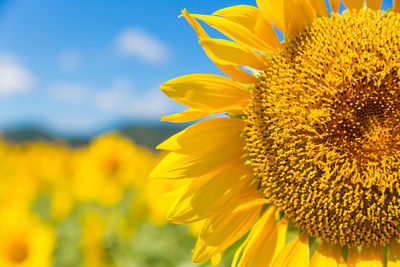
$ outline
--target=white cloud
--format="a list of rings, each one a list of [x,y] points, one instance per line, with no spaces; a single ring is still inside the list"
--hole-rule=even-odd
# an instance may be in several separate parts
[[[52,82],[49,86],[50,95],[56,100],[61,102],[68,103],[85,103],[89,100],[92,93],[92,88],[88,85],[83,83],[71,82]]]
[[[49,85],[50,95],[53,99],[59,102],[64,103],[83,105],[90,106],[99,112],[106,113],[110,115],[140,119],[160,119],[162,111],[168,113],[171,108],[171,100],[167,97],[156,87],[149,90],[144,90],[138,93],[131,80],[123,78],[117,78],[106,88],[95,88],[87,84],[71,82],[54,82]]]
[[[75,114],[57,113],[52,114],[47,114],[47,120],[50,121],[51,125],[53,129],[57,129],[58,132],[62,134],[70,134],[74,135],[79,134],[87,135],[88,134],[93,135],[93,130],[98,129],[103,126],[103,123],[90,115],[85,114],[81,114],[77,115]]]
[[[33,74],[25,67],[21,63],[16,57],[10,55],[4,54],[0,54],[0,95],[9,95],[16,94],[28,91],[32,89],[35,83],[35,79]]]
[[[100,110],[108,112],[114,112],[117,110],[121,111],[121,109],[123,110],[126,103],[125,102],[130,98],[132,94],[133,88],[131,81],[122,78],[118,78],[112,83],[110,87],[102,90],[97,93],[94,99],[94,103]]]
[[[166,63],[170,60],[171,56],[171,52],[167,45],[150,34],[142,30],[134,28],[130,28],[125,30],[118,35],[116,39],[116,47],[119,52],[124,55],[137,57],[148,63],[153,64],[162,64]]]
[[[103,112],[112,113],[116,115],[142,119],[155,118],[160,118],[162,112],[168,111],[170,104],[169,99],[157,88],[146,90],[140,93],[135,91],[132,82],[126,79],[116,79],[109,88],[98,92],[94,99],[94,103],[97,108]]]
[[[72,50],[66,50],[60,53],[58,61],[61,68],[61,69],[71,72],[76,71],[80,68],[81,64],[81,58],[80,54],[76,51]]]

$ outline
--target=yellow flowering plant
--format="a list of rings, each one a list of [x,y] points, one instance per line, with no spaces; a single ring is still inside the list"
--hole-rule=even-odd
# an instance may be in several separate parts
[[[151,177],[187,181],[182,187],[174,192],[176,201],[169,210],[168,218],[171,222],[185,224],[205,220],[193,253],[193,262],[202,262],[211,259],[213,265],[217,265],[224,251],[241,238],[245,237],[234,255],[232,266],[398,266],[400,253],[398,240],[400,236],[399,160],[400,76],[400,30],[400,4],[395,1],[393,9],[387,11],[379,10],[383,1],[343,0],[347,9],[342,14],[338,13],[340,1],[330,0],[330,13],[324,0],[257,0],[258,7],[241,5],[224,8],[209,15],[190,14],[184,9],[182,14],[197,33],[201,45],[207,55],[227,76],[204,74],[190,74],[167,81],[160,87],[166,95],[190,108],[182,112],[163,117],[164,121],[180,123],[201,119],[212,114],[224,113],[229,116],[201,120],[160,144],[158,148],[169,152],[152,172]],[[210,37],[198,21],[204,22],[227,36],[230,40]],[[287,243],[288,227],[299,229],[298,234]],[[276,28],[287,37],[280,43],[276,33]],[[253,73],[246,72],[242,66],[257,70]]]

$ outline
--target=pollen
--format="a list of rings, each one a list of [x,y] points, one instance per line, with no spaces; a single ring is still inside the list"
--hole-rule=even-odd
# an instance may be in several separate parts
[[[329,17],[318,18],[292,40],[285,40],[279,53],[270,57],[267,69],[261,74],[253,90],[251,101],[246,111],[247,115],[246,142],[251,163],[267,198],[277,205],[300,229],[308,231],[311,235],[333,244],[346,245],[350,247],[385,245],[392,239],[400,237],[400,37],[400,15],[393,12],[367,10],[349,11]]]

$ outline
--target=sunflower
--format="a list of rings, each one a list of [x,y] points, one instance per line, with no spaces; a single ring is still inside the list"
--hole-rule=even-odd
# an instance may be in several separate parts
[[[51,266],[55,244],[56,240],[54,230],[40,221],[38,217],[25,210],[22,210],[20,206],[16,205],[8,205],[10,206],[0,207],[0,266],[9,267],[15,267],[20,266],[22,267]]]
[[[183,10],[182,14],[194,29],[205,52],[228,77],[206,74],[192,74],[173,79],[160,86],[164,93],[174,100],[189,107],[186,111],[163,117],[163,121],[186,122],[201,119],[209,115],[223,113],[227,116],[201,120],[160,144],[158,148],[170,152],[153,171],[150,177],[188,180],[185,185],[174,192],[176,200],[169,211],[168,218],[171,222],[184,224],[205,220],[193,252],[193,262],[201,262],[211,259],[215,266],[226,249],[238,242],[232,266],[400,266],[400,174],[400,18],[398,2],[387,11],[380,10],[382,0],[343,0],[347,10],[338,14],[340,0],[330,0],[330,9],[323,0],[257,0],[258,7],[242,5],[217,10],[213,15],[195,15]],[[232,40],[210,38],[200,24],[199,20],[220,31]],[[281,43],[276,32],[282,32],[285,38]],[[245,71],[246,67],[253,69],[253,74]]]
[[[132,143],[130,140],[115,132],[110,132],[94,139],[88,148],[79,149],[75,154],[76,169],[72,183],[78,199],[84,201],[96,200],[101,204],[107,206],[112,206],[119,202],[124,194],[124,190],[133,188],[138,189],[142,187],[145,182],[149,172],[156,162],[151,152]]]

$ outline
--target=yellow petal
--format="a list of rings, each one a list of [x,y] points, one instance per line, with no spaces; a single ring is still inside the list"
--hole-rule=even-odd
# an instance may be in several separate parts
[[[262,215],[250,232],[249,235],[240,247],[236,250],[232,264],[232,267],[237,265],[237,261],[241,255],[239,266],[246,266],[248,259],[252,254],[248,252],[254,250],[255,245],[258,241],[263,239],[262,237],[270,235],[275,226],[275,222],[278,218],[278,214],[276,206],[271,205]],[[269,264],[263,264],[266,266]]]
[[[281,266],[290,267],[308,267],[309,263],[309,237],[307,233],[303,232],[288,243],[276,257],[271,267],[283,267]]]
[[[197,178],[193,180],[188,189],[171,209],[168,215],[169,221],[176,223],[189,223],[203,219],[212,211],[220,207],[225,210],[224,205],[230,201],[235,195],[243,193],[247,191],[254,191],[256,188],[249,186],[254,177],[251,168],[247,166],[240,165],[245,162],[239,162],[236,164],[232,164],[202,177]]]
[[[251,228],[258,217],[262,207],[262,205],[251,206],[251,208],[237,212],[232,212],[228,210],[223,213],[216,213],[207,219],[194,249],[193,250],[193,262],[202,262],[226,249],[240,238]],[[240,204],[240,198],[239,200],[237,204]]]
[[[284,1],[282,0],[275,0],[273,1],[269,0],[257,0],[257,4],[260,9],[261,13],[267,21],[269,21],[282,32],[285,33],[287,32],[284,16]]]
[[[367,4],[367,7],[374,10],[378,10],[380,9],[382,4],[382,0],[366,0]]]
[[[200,40],[200,42],[203,48],[212,60],[217,63],[223,65],[228,65],[235,64],[239,65],[248,66],[254,69],[260,70],[264,70],[266,67],[266,61],[265,57],[257,53],[243,47],[241,45],[228,40],[211,38],[204,38]]]
[[[217,254],[212,257],[211,258],[211,266],[213,267],[217,267],[221,261],[224,253],[224,252],[224,251]]]
[[[224,147],[221,151],[211,151],[211,152],[198,155],[186,155],[172,152],[166,155],[153,170],[149,178],[162,178],[171,179],[192,178],[201,176],[210,171],[229,163],[230,162],[235,161],[243,156],[243,152],[244,140],[240,143]]]
[[[254,83],[257,81],[256,77],[239,68],[238,66],[234,65],[221,65],[217,63],[216,64],[223,72],[234,80],[243,83]],[[182,14],[196,32],[199,38],[200,39],[204,38],[208,38],[207,34],[198,22],[184,9],[183,11],[182,9]]]
[[[175,201],[185,193],[188,189],[193,179],[187,179],[173,180],[173,181],[166,179],[151,179],[149,183],[150,183],[150,186],[159,187],[163,190],[159,190],[157,191],[162,191],[160,195],[165,199],[175,199]],[[152,193],[156,191],[155,189]],[[169,202],[172,203],[174,202]]]
[[[255,27],[256,19],[259,13],[259,12],[258,8],[253,6],[247,5],[235,5],[237,6],[232,6],[218,10],[212,14],[214,15],[218,15],[230,20],[238,23],[244,26],[249,29],[253,29]]]
[[[238,23],[244,26],[254,33],[274,48],[280,48],[280,42],[276,34],[275,30],[272,26],[270,22],[265,19],[261,14],[258,8],[253,6],[243,5],[238,5],[225,8],[217,11],[212,14],[219,15],[225,18]]]
[[[218,75],[206,74],[192,74],[176,78],[169,81],[160,86],[161,90],[167,95],[174,100],[189,107],[214,113],[223,112],[228,112],[232,110],[242,110],[247,106],[249,97],[250,95],[249,90],[227,78]]]
[[[162,117],[161,121],[165,121],[177,123],[182,123],[200,119],[215,113],[216,112],[210,112],[194,109],[189,109],[184,111],[166,116],[165,117],[162,113]]]
[[[310,0],[310,2],[313,7],[316,11],[318,15],[323,16],[329,16],[329,13],[326,7],[326,1],[324,0]]]
[[[257,18],[256,24],[254,29],[255,33],[263,39],[268,41],[271,46],[277,49],[281,48],[280,47],[280,42],[275,30],[270,22],[265,19],[264,16],[260,15]]]
[[[344,3],[348,10],[349,9],[361,9],[364,2],[364,0],[343,0]]]
[[[204,21],[210,26],[215,28],[223,33],[233,40],[239,43],[245,47],[249,49],[260,51],[265,53],[276,52],[275,48],[256,35],[253,31],[238,23],[234,22],[222,17],[216,16],[203,15],[191,14],[191,16]]]
[[[183,9],[182,12],[182,14],[189,23],[193,28],[195,31],[199,39],[204,38],[210,37],[208,35],[198,22],[188,13],[186,9]]]
[[[244,129],[245,124],[241,119],[231,118],[214,118],[199,122],[176,134],[157,146],[157,149],[161,149],[173,152],[177,152],[183,154],[195,154],[204,153],[208,151],[214,150],[229,143],[232,144],[240,143],[242,138],[240,136]]]
[[[330,246],[327,242],[323,242],[318,248],[315,252],[312,258],[310,263],[310,267],[345,267],[347,266],[344,260],[341,255],[339,246]]]
[[[370,266],[379,267],[383,267],[383,253],[382,248],[379,246],[375,248],[367,248],[363,247],[360,253],[357,248],[353,248],[349,249],[348,257],[347,258],[347,262],[349,267],[372,267]]]
[[[387,267],[400,267],[400,244],[397,240],[393,240],[390,244],[388,261],[387,263]]]
[[[331,7],[332,13],[337,13],[339,10],[340,4],[340,0],[329,0]]]
[[[400,12],[400,0],[393,0],[393,10],[396,12]]]
[[[221,65],[217,63],[214,62],[224,73],[235,81],[246,84],[253,84],[257,82],[257,77],[245,71],[236,65]]]
[[[260,244],[259,246],[255,248],[254,252],[250,256],[248,260],[248,266],[257,266],[261,267],[268,266],[273,262],[281,250],[284,248],[286,239],[287,227],[288,226],[287,221],[279,221],[270,234],[265,240],[265,242]]]
[[[297,34],[305,28],[305,26],[311,24],[316,17],[316,13],[313,7],[308,0],[284,0],[284,15],[286,26],[287,34],[289,38],[293,39]]]
[[[239,212],[250,209],[253,207],[270,203],[270,200],[266,199],[264,193],[263,195],[262,190],[256,190],[257,184],[258,183],[254,183],[250,185],[249,186],[249,190],[246,191],[242,194],[235,197],[235,199],[240,199],[240,204],[235,203],[237,202],[227,203],[225,206],[218,209],[219,212],[225,212],[226,210],[230,210],[233,212]]]
[[[283,249],[286,240],[287,222],[285,221],[281,221],[275,225],[275,222],[277,218],[277,209],[272,205],[262,216],[252,229],[249,235],[240,248],[236,251],[232,265],[233,266],[251,266],[258,267],[269,266],[275,258],[278,253]],[[239,263],[236,262],[241,254],[241,257]]]

